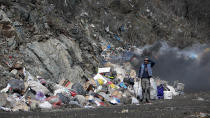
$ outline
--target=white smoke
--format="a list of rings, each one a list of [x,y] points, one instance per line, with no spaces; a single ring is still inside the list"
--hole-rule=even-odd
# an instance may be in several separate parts
[[[136,56],[133,60],[132,65],[136,68],[137,72],[140,65],[143,61],[144,56],[149,56],[152,60],[156,62],[156,64],[153,70],[154,74],[153,76],[158,76],[162,79],[171,82],[178,80],[186,84],[186,89],[188,89],[188,91],[203,90],[210,90],[210,72],[210,60],[209,62],[210,56],[210,49],[208,45],[206,44],[195,44],[190,47],[187,47],[183,49],[180,49],[176,47],[172,47],[165,42],[159,42],[152,45],[147,45],[143,47],[135,48],[135,52]]]

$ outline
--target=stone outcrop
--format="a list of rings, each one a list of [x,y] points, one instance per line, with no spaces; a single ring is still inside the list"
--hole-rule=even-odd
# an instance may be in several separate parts
[[[57,38],[53,38],[48,40],[44,42],[34,42],[30,44],[27,45],[27,47],[24,54],[29,56],[25,59],[26,63],[28,60],[32,60],[32,64],[27,67],[30,71],[37,75],[39,75],[45,78],[52,79],[56,80],[57,81],[63,78],[68,79],[74,82],[80,81],[80,79],[84,74],[83,69],[78,65],[74,63],[79,63],[83,61],[81,55],[81,51],[78,44],[70,38],[67,37],[63,35],[61,35]]]
[[[90,77],[95,73],[102,62],[100,54],[107,46],[111,46],[111,48],[121,47],[126,48],[130,46],[142,46],[146,44],[151,44],[157,41],[167,41],[170,45],[182,48],[189,46],[196,42],[207,43],[209,36],[209,22],[209,4],[208,0],[204,0],[200,2],[202,0],[186,0],[182,1],[178,0],[0,0],[0,64],[1,70],[4,74],[0,73],[0,78],[7,76],[10,71],[6,63],[10,61],[23,61],[27,70],[33,75],[39,75],[57,82],[62,78],[68,79],[74,82],[81,81],[81,78],[86,78]]]

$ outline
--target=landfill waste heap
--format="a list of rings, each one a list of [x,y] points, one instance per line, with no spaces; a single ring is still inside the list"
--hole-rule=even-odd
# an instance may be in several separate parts
[[[46,110],[50,110],[64,108],[94,108],[102,106],[106,106],[128,104],[134,104],[138,105],[141,98],[142,100],[142,92],[141,81],[136,81],[136,74],[135,70],[131,70],[129,74],[123,75],[126,71],[118,65],[110,63],[111,62],[106,63],[106,67],[102,68],[98,68],[98,73],[91,79],[86,79],[86,81],[83,85],[80,83],[73,83],[66,79],[62,79],[58,84],[53,82],[49,80],[46,80],[40,76],[34,77],[25,69],[19,61],[11,68],[14,69],[10,72],[14,75],[14,79],[12,79],[8,82],[7,87],[1,90],[1,96],[0,105],[1,105],[0,109],[4,111],[27,111]],[[183,95],[184,84],[180,83],[177,83],[176,88],[168,85],[166,81],[163,81],[157,78],[156,79],[150,78],[151,87],[150,90],[150,98],[154,100],[159,99],[172,99],[172,96]],[[128,67],[128,62],[127,64],[123,64]]]
[[[175,0],[109,0],[31,0],[0,0],[0,87],[1,91],[0,96],[0,109],[4,111],[18,111],[49,110],[63,108],[92,108],[101,106],[105,106],[125,104],[139,104],[139,99],[141,99],[141,85],[136,80],[136,75],[137,71],[132,67],[131,62],[133,55],[132,51],[136,50],[136,48],[148,44],[152,44],[158,41],[166,41],[169,45],[183,48],[191,45],[196,42],[203,43],[208,43],[209,33],[209,23],[210,13],[208,7],[210,3],[206,0],[199,2],[199,0],[187,0],[183,1]],[[184,94],[184,84],[177,82],[174,86],[170,86],[167,82],[155,77],[150,80],[151,84],[150,95],[151,99],[172,99],[173,96]]]

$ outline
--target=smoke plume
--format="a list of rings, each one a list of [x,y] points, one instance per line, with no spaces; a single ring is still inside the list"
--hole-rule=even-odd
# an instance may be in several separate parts
[[[196,44],[191,47],[188,47],[184,49],[179,49],[174,47],[170,47],[167,43],[163,42],[160,43],[160,42],[153,45],[143,47],[135,50],[135,57],[132,61],[133,66],[138,70],[139,67],[143,61],[144,56],[149,56],[156,64],[153,69],[153,76],[155,77],[159,76],[162,80],[166,80],[172,83],[173,82],[177,80],[185,84],[185,91],[189,92],[208,91],[210,90],[210,47],[209,49],[207,45]]]

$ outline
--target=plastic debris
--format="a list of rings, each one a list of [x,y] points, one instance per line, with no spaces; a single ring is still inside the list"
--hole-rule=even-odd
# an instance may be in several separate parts
[[[81,105],[84,105],[86,102],[86,100],[84,96],[80,95],[76,95],[75,97]]]
[[[13,108],[12,111],[29,111],[29,107],[26,105],[26,103],[19,101],[18,101]]]
[[[119,36],[115,35],[114,34],[115,39],[119,41],[121,40]]]
[[[54,108],[61,105],[62,103],[62,102],[59,98],[58,96],[52,96],[46,99],[46,101],[47,101],[51,104],[52,104]]]
[[[83,87],[80,83],[77,83],[73,84],[71,89],[75,90],[76,93],[80,95],[85,95],[85,91]]]
[[[5,93],[9,91],[9,88],[12,86],[9,84],[7,84],[7,87],[1,90],[1,93]]]
[[[27,81],[34,81],[34,77],[27,71],[25,70],[27,69],[23,68],[23,73]]]
[[[52,109],[52,105],[47,101],[43,101],[45,102],[39,104],[39,107],[43,109]]]
[[[77,95],[75,91],[71,90],[70,89],[70,93],[73,97]]]
[[[46,96],[41,92],[37,92],[36,95],[36,100],[40,101],[44,101],[46,98]]]
[[[132,104],[139,104],[139,102],[136,97],[132,97]]]
[[[119,99],[116,97],[112,97],[110,101],[111,104],[115,105],[120,103],[120,99]]]
[[[205,101],[205,99],[200,97],[199,97],[195,100],[201,101]]]
[[[164,88],[162,84],[161,85],[157,87],[157,92],[158,90],[157,95],[158,99],[163,99],[164,97],[164,92],[163,94]]]
[[[0,111],[1,110],[9,112],[13,110],[12,109],[4,107],[0,107]]]
[[[28,81],[28,86],[33,90],[38,93],[39,92],[41,92],[45,94],[45,95],[49,93],[49,90],[44,86],[40,83],[36,81]]]
[[[128,113],[130,111],[128,109],[124,109],[120,112],[123,113]]]
[[[95,75],[94,80],[102,79],[104,82],[105,85],[107,83],[107,79],[100,74],[99,73]]]
[[[177,91],[182,92],[184,91],[184,84],[182,83],[177,83],[177,88],[176,86]]]
[[[170,91],[164,91],[164,99],[172,99],[173,93]]]
[[[73,83],[68,80],[64,79],[62,79],[59,83],[59,85],[63,86],[69,89],[71,89],[71,88],[73,84]]]
[[[98,68],[98,73],[106,73],[110,72],[111,68],[110,67],[106,67],[104,68]]]
[[[65,96],[61,93],[58,93],[57,95],[61,101],[62,103],[67,104],[70,102],[70,97]]]
[[[16,64],[15,68],[22,68],[26,79],[20,78],[22,80],[14,79],[10,80],[8,84],[5,88],[1,90],[0,99],[0,109],[4,111],[25,111],[34,110],[40,108],[44,110],[46,109],[50,109],[66,107],[77,108],[92,108],[105,106],[127,104],[134,104],[139,105],[139,99],[142,99],[142,91],[141,80],[136,79],[136,71],[132,69],[130,62],[123,63],[122,65],[114,64],[108,61],[103,68],[98,68],[98,72],[96,74],[93,78],[86,78],[84,83],[73,83],[68,80],[63,78],[58,84],[45,79],[40,76],[33,77],[30,73],[23,68],[21,64]],[[150,81],[151,88],[150,91],[150,98],[153,99],[161,98],[168,99],[172,99],[172,96],[179,95],[183,92],[184,88],[184,84],[180,83],[177,83],[176,87],[171,86],[167,84],[167,82],[159,79],[151,78]],[[130,57],[132,57],[132,53],[123,49],[116,49],[124,52],[121,53],[123,60],[129,60]],[[19,71],[13,69],[12,73],[17,75]],[[8,103],[11,108],[7,108],[6,103]],[[1,97],[2,93],[6,95],[6,97]],[[128,111],[124,109],[123,113],[127,113]],[[107,51],[109,48],[104,47]]]
[[[139,82],[134,82],[134,90],[136,97],[139,97],[137,98],[142,99],[142,90],[141,81],[137,81]]]
[[[111,45],[109,45],[108,44],[107,49],[111,49]]]
[[[24,81],[15,79],[9,81],[9,85],[12,87],[9,87],[13,90],[12,91],[20,93],[25,89]]]
[[[125,89],[127,89],[127,87],[124,82],[122,82],[118,85],[121,87]]]
[[[175,89],[171,86],[167,85],[167,88],[171,91],[173,96],[175,96],[179,94],[179,93],[175,91]]]
[[[151,85],[150,90],[150,99],[157,99],[157,87],[156,83],[153,78],[150,78],[150,87]]]
[[[97,79],[97,83],[98,81],[99,85],[103,85],[104,84],[104,80],[102,79]]]

